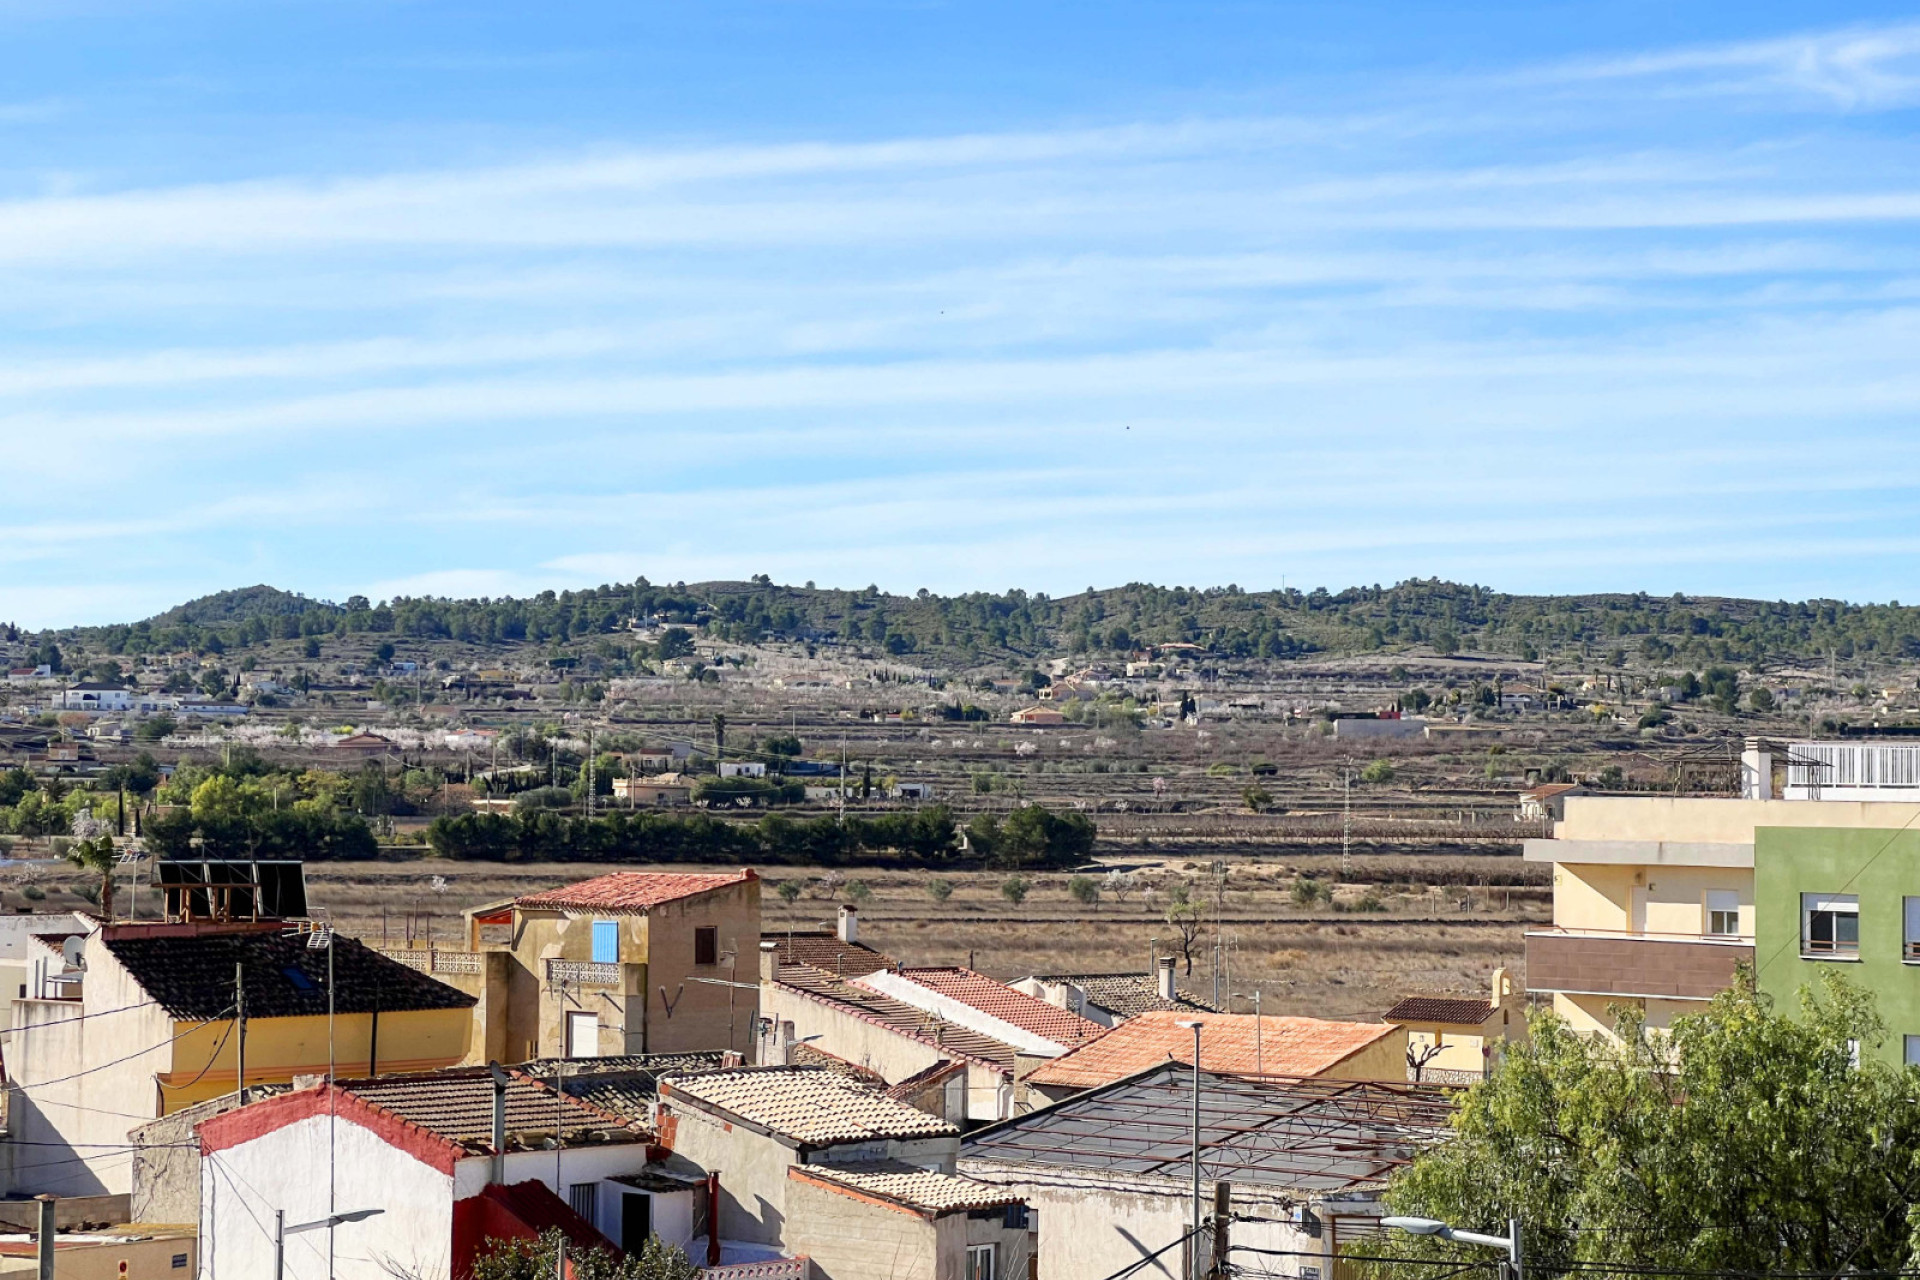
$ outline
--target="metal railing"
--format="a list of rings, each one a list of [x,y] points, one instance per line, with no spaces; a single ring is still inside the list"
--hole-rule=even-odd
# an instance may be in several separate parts
[[[1741,946],[1755,946],[1755,935],[1737,934],[1719,934],[1704,932],[1671,932],[1589,929],[1550,926],[1526,930],[1526,936],[1557,937],[1659,942],[1678,942]]]
[[[612,963],[599,963],[552,959],[547,962],[547,981],[549,985],[556,985],[563,982],[575,985],[606,987],[619,987],[622,979],[621,965]]]
[[[1859,953],[1859,944],[1857,940],[1822,939],[1803,937],[1801,950],[1802,956],[1831,957],[1857,957]]]
[[[481,953],[461,950],[419,949],[389,949],[382,954],[421,973],[478,974],[482,972]]]
[[[700,1269],[700,1275],[706,1280],[807,1280],[809,1264],[806,1256],[718,1266]]]

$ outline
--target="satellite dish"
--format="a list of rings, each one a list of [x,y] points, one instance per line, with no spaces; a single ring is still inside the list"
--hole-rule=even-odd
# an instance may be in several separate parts
[[[76,935],[64,939],[62,943],[62,954],[68,969],[84,969],[84,937]]]

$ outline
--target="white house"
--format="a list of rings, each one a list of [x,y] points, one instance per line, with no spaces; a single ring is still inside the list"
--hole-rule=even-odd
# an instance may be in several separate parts
[[[226,1112],[200,1123],[202,1277],[273,1276],[275,1215],[290,1225],[371,1209],[379,1211],[362,1219],[287,1240],[285,1280],[317,1280],[328,1275],[329,1244],[337,1280],[446,1280],[466,1274],[488,1238],[527,1238],[557,1227],[576,1244],[638,1248],[651,1233],[683,1247],[694,1246],[699,1183],[648,1171],[648,1136],[629,1121],[556,1092],[525,1075],[479,1068],[304,1088]]]
[[[110,712],[125,712],[133,709],[135,693],[115,683],[86,681],[71,685],[60,694],[59,704],[63,710],[97,713]]]
[[[725,778],[746,778],[761,779],[767,776],[767,767],[765,763],[747,761],[723,762],[718,765],[719,776]]]

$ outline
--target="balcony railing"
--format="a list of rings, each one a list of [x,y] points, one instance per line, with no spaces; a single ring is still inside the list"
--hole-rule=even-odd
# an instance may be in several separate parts
[[[547,981],[549,985],[569,984],[583,986],[606,987],[620,987],[622,979],[621,966],[615,963],[595,963],[555,959],[547,961]]]
[[[1859,944],[1857,940],[1802,938],[1802,956],[1821,958],[1857,959],[1859,955]],[[1909,959],[1915,958],[1914,942],[1907,942],[1907,955]]]
[[[387,950],[383,953],[393,960],[424,973],[465,974],[478,974],[482,971],[480,953],[462,950],[412,949],[399,948]]]
[[[1753,962],[1753,938],[1554,928],[1526,933],[1528,986],[1534,991],[1649,998],[1705,1000],[1732,984],[1737,964]]]

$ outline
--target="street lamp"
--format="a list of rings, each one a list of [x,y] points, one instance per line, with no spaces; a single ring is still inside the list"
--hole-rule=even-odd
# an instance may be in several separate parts
[[[276,1210],[274,1269],[274,1280],[284,1280],[285,1237],[322,1228],[331,1229],[342,1224],[360,1221],[382,1213],[383,1209],[376,1208],[332,1214],[325,1218],[289,1227],[284,1224],[284,1210]]]
[[[1201,1147],[1201,1107],[1200,1084],[1201,1032],[1204,1023],[1197,1020],[1180,1020],[1175,1025],[1192,1030],[1194,1038],[1193,1071],[1193,1103],[1191,1151],[1191,1233],[1189,1239],[1189,1280],[1198,1280],[1200,1273],[1200,1233],[1202,1218],[1200,1151]]]
[[[1431,1236],[1454,1242],[1502,1249],[1506,1251],[1513,1280],[1523,1280],[1523,1257],[1521,1223],[1519,1218],[1508,1219],[1509,1232],[1505,1237],[1458,1229],[1438,1220],[1415,1217],[1386,1217],[1381,1220],[1383,1226],[1416,1235]]]

